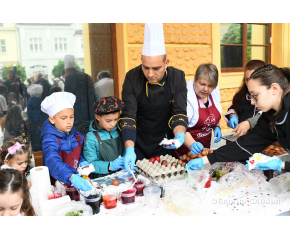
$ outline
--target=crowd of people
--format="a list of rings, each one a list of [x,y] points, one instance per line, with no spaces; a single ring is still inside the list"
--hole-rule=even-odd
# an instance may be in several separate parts
[[[21,116],[21,108],[26,107],[18,102],[25,91],[23,86],[21,91],[10,93],[7,86],[0,88],[0,103],[7,101],[7,106],[0,106],[3,114],[2,126],[7,132],[6,141],[1,149],[0,192],[0,215],[30,216],[35,215],[29,199],[30,176],[29,157],[32,149],[42,148],[44,165],[48,167],[52,184],[59,181],[83,191],[91,191],[91,186],[78,173],[77,168],[92,164],[96,170],[89,177],[94,178],[102,177],[120,170],[135,171],[135,161],[168,154],[178,157],[190,152],[198,157],[186,164],[185,169],[197,170],[209,163],[245,160],[254,153],[260,152],[273,142],[278,141],[284,149],[290,149],[289,141],[290,133],[289,126],[290,68],[279,68],[259,60],[252,60],[246,65],[241,87],[234,97],[231,105],[224,117],[238,137],[237,141],[219,148],[207,156],[201,156],[202,149],[210,147],[212,132],[216,142],[221,140],[222,134],[219,125],[222,116],[221,95],[218,86],[219,75],[216,65],[209,63],[202,64],[196,69],[195,78],[186,82],[184,72],[176,68],[168,66],[170,60],[166,58],[162,24],[145,24],[145,37],[140,65],[127,72],[123,85],[122,100],[113,96],[101,96],[105,91],[97,91],[99,99],[95,99],[94,85],[90,76],[76,70],[74,57],[70,55],[65,56],[65,74],[62,81],[54,79],[54,84],[64,83],[63,92],[61,86],[50,86],[47,80],[38,76],[27,89],[30,98],[27,103],[27,109],[31,125],[40,136],[39,141],[31,145],[31,149],[22,141],[15,138],[15,132],[26,123]],[[268,162],[257,164],[256,168],[262,170],[280,170],[290,171],[290,164],[276,158]],[[97,84],[103,85],[103,79],[110,79],[109,72],[99,73]],[[159,146],[164,137],[176,140],[170,145]],[[7,195],[14,201],[7,202]],[[13,120],[16,115],[21,119]],[[14,126],[9,130],[9,124]],[[10,113],[12,118],[7,120]],[[153,37],[155,41],[149,41]],[[56,91],[57,87],[62,91]]]

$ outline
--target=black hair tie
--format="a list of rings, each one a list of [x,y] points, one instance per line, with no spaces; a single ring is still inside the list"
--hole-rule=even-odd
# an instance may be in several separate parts
[[[285,76],[285,74],[284,69],[282,68],[280,68],[280,69]]]

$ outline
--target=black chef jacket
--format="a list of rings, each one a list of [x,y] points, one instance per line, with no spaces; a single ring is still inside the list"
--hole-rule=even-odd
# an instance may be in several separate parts
[[[123,141],[131,140],[135,142],[136,136],[136,121],[138,121],[137,111],[138,99],[140,95],[145,82],[149,82],[142,71],[142,65],[139,66],[127,72],[123,86],[122,95],[122,99],[124,103],[124,108],[118,122],[118,126],[122,133]],[[186,109],[187,105],[187,92],[185,76],[184,72],[178,69],[171,67],[167,67],[166,76],[169,84],[170,92],[170,99],[167,100],[172,104],[171,117],[170,119],[164,119],[164,121],[168,122],[169,127],[173,129],[177,126],[180,125],[184,126],[187,130],[188,122]],[[148,97],[155,97],[164,94],[164,87],[163,82],[165,81],[165,77],[157,84],[147,84],[147,88]]]

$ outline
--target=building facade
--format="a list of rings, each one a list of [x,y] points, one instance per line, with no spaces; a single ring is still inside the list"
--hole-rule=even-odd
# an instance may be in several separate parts
[[[68,54],[74,55],[77,63],[81,69],[84,69],[84,60],[82,38],[82,24],[78,23],[27,23],[17,23],[16,26],[19,30],[20,49],[21,61],[23,67],[25,65],[27,77],[34,75],[41,71],[50,81],[52,75],[53,66],[57,65],[59,60],[64,60],[64,56]]]
[[[18,32],[15,23],[0,23],[0,80],[2,77],[2,68],[10,66],[14,64],[18,64],[19,60],[19,49]]]

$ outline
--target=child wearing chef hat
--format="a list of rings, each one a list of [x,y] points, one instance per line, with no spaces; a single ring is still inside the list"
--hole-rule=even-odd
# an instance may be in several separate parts
[[[74,110],[73,108],[76,98],[74,94],[65,92],[57,92],[45,98],[41,104],[41,110],[49,115],[49,117],[43,124],[41,134],[44,165],[48,167],[53,185],[56,180],[60,181],[69,186],[72,184],[75,187],[83,191],[87,191],[91,190],[91,186],[78,173],[77,168],[89,165],[83,155],[82,148],[84,141],[83,135],[76,131],[75,127],[73,127],[74,121]]]
[[[90,123],[89,131],[86,135],[86,141],[84,147],[84,155],[88,162],[94,165],[95,171],[89,176],[92,178],[96,178],[105,176],[114,172],[120,169],[125,169],[124,164],[123,157],[125,150],[123,141],[122,141],[120,132],[117,127],[117,123],[119,119],[120,112],[124,107],[124,103],[119,99],[115,97],[104,97],[99,99],[94,103],[95,119],[94,121]]]

